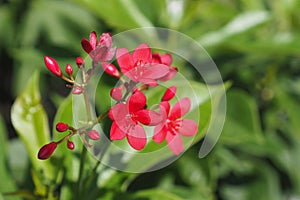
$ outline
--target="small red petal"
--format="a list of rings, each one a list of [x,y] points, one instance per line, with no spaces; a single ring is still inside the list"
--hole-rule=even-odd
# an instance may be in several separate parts
[[[119,128],[116,122],[113,122],[110,130],[110,139],[113,140],[119,140],[123,139],[126,135],[126,133]]]
[[[179,134],[175,134],[175,135],[171,133],[168,133],[166,136],[166,140],[168,145],[170,149],[175,155],[179,155],[183,150],[183,144],[182,139],[181,139]]]
[[[66,124],[62,122],[58,122],[56,125],[56,130],[59,132],[66,132],[64,131],[68,130],[69,126]]]
[[[175,96],[177,87],[176,86],[172,86],[168,88],[165,92],[161,100],[164,101],[168,101],[170,100]]]
[[[115,66],[116,65],[110,64],[112,63],[102,62],[102,66],[105,72],[110,75],[115,77],[120,78],[120,74],[118,70]]]
[[[163,54],[162,56],[161,54],[160,60],[161,58],[161,63],[166,65],[170,66],[172,62],[172,56],[169,54]]]
[[[105,46],[109,48],[112,46],[112,38],[110,33],[102,33],[102,34],[99,39],[99,42],[101,46]]]
[[[41,148],[38,153],[38,159],[44,160],[49,158],[53,153],[57,146],[57,143],[56,142],[52,142],[48,144],[47,144],[42,147]]]
[[[73,69],[71,65],[69,63],[68,65],[67,63],[66,68],[65,70],[68,75],[71,76],[73,72]]]
[[[93,48],[90,43],[86,38],[84,38],[81,40],[81,44],[85,52],[87,52],[89,54],[93,49]]]
[[[63,76],[62,75],[62,72],[56,60],[51,57],[47,56],[44,56],[44,61],[46,66],[49,70],[51,72],[55,75],[59,77]]]
[[[89,38],[90,42],[89,42],[93,50],[94,49],[95,49],[98,43],[97,36],[95,31],[93,31],[92,33],[91,31]]]
[[[88,132],[88,137],[93,140],[97,140],[100,139],[100,135],[96,130],[92,130]]]
[[[125,136],[127,136],[128,144],[129,142],[130,146],[137,150],[142,150],[145,146],[147,142],[147,137],[144,129],[141,125],[137,125],[135,126],[129,130],[129,133]]]
[[[163,142],[165,138],[168,131],[167,127],[163,124],[161,124],[157,125],[154,129],[154,134],[152,138],[154,142],[155,141],[156,143],[160,143]]]
[[[150,47],[148,45],[144,43],[144,44],[139,45],[134,51],[132,55],[134,63],[135,63],[139,61],[149,62],[150,64],[152,56]]]
[[[176,102],[172,109],[170,113],[169,118],[170,120],[174,120],[179,118],[185,115],[189,110],[191,106],[191,103],[189,98],[184,98],[180,99],[177,103]]]
[[[124,74],[129,71],[130,71],[133,66],[133,61],[132,57],[127,49],[123,48],[118,48],[116,52],[116,58],[119,65],[121,69],[122,73],[124,73]]]
[[[159,115],[161,114],[154,112],[156,111],[148,110],[141,110],[135,113],[136,116],[137,114],[137,120],[141,123],[145,125],[152,126],[154,126],[158,124],[163,120],[162,115]]]
[[[133,95],[131,95],[127,101],[127,103],[129,110],[130,113],[133,113],[144,108],[146,104],[146,97],[141,91],[137,90],[136,91]]]

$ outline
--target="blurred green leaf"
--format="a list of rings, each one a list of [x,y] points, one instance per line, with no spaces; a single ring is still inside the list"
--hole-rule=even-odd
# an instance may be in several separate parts
[[[73,0],[80,3],[85,6],[86,6],[97,15],[101,18],[105,20],[106,22],[112,26],[123,29],[126,29],[142,27],[151,27],[153,26],[151,22],[139,9],[134,1],[119,0],[103,1],[91,0],[87,1],[77,0]]]
[[[38,160],[37,155],[39,149],[50,141],[50,136],[48,124],[48,119],[44,109],[41,103],[41,99],[38,86],[39,86],[39,75],[36,71],[32,76],[23,92],[17,98],[13,105],[11,113],[11,117],[13,125],[17,132],[20,138],[24,144],[28,153],[29,158],[36,172],[41,172],[44,177],[49,180],[53,180],[55,176],[54,169],[49,160],[43,161]]]
[[[0,116],[0,172],[1,176],[0,183],[0,199],[4,199],[1,193],[10,192],[15,191],[17,188],[10,169],[7,167],[9,166],[8,161],[10,161],[11,157],[8,153],[10,152],[8,148],[10,144],[7,140],[7,132],[6,130],[4,121],[1,115]],[[6,197],[7,200],[17,200],[20,198],[14,197]],[[21,171],[22,174],[25,171]]]
[[[258,112],[258,108],[253,98],[246,93],[240,90],[233,89],[228,92],[227,97],[227,115],[221,138],[220,138],[223,143],[231,144],[240,144],[244,145],[247,143],[251,143],[262,144],[263,140],[260,125],[260,121]]]

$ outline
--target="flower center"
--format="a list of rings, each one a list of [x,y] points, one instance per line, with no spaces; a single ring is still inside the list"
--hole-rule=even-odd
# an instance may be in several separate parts
[[[167,120],[167,126],[169,131],[174,135],[175,135],[177,134],[180,127],[180,120]]]
[[[147,63],[142,60],[139,60],[135,63],[133,71],[133,75],[135,79],[138,79],[142,76],[145,69],[145,64]]]

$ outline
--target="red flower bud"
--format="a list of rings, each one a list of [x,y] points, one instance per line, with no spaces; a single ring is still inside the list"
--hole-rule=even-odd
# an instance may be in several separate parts
[[[73,150],[75,147],[74,143],[72,141],[68,140],[67,143],[67,148],[71,150]]]
[[[45,145],[39,150],[38,155],[38,159],[44,160],[49,158],[53,153],[57,146],[57,143],[56,142],[52,142],[50,143]]]
[[[162,101],[168,101],[170,100],[174,97],[176,93],[176,88],[177,90],[176,86],[172,86],[168,88],[165,92],[161,100]]]
[[[113,76],[118,77],[116,78],[120,78],[120,74],[118,70],[113,64],[105,62],[102,62],[102,66],[105,72],[110,75]]]
[[[73,92],[71,93],[76,94],[81,94],[83,92],[83,88],[78,86],[75,86]]]
[[[69,126],[66,124],[62,122],[58,122],[56,125],[56,130],[59,132],[66,132],[64,131],[68,130]]]
[[[81,67],[84,63],[84,62],[83,58],[79,57],[76,58],[76,63],[78,67]]]
[[[100,137],[99,133],[95,130],[92,130],[88,132],[88,137],[93,140],[98,140]]]
[[[62,72],[56,60],[48,56],[44,56],[44,60],[46,67],[50,70],[48,71],[52,72],[55,76],[60,77],[62,76]]]
[[[73,72],[73,69],[71,65],[69,64],[67,64],[65,70],[68,75],[71,76]]]
[[[115,100],[118,101],[122,99],[122,92],[121,88],[112,88],[110,92],[110,96]]]

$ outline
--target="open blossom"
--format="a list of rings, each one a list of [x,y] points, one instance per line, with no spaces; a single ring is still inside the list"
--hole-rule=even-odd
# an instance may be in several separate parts
[[[114,47],[112,47],[112,38],[110,33],[103,33],[100,37],[98,41],[96,33],[94,31],[90,33],[89,41],[85,38],[82,39],[81,43],[84,50],[90,55],[93,60],[99,62],[103,62],[111,60],[113,58],[116,48]]]
[[[169,67],[168,69],[169,69],[168,73],[164,76],[158,79],[160,81],[167,81],[173,78],[176,74],[178,70],[177,67],[171,66],[172,62],[172,56],[169,54],[163,54],[156,53],[152,54],[152,63],[164,64],[165,65]]]
[[[181,136],[191,136],[195,135],[198,131],[198,126],[196,122],[192,120],[188,119],[181,119],[190,109],[191,103],[189,98],[182,98],[176,103],[170,111],[170,105],[168,101],[161,102],[160,104],[161,114],[163,118],[162,122],[157,125],[154,130],[153,140],[158,143],[160,143],[165,140],[171,150],[175,155],[179,155],[183,150],[183,144]]]
[[[137,90],[131,95],[125,103],[119,103],[112,107],[109,113],[109,116],[113,121],[110,132],[110,140],[121,140],[126,136],[130,146],[137,150],[143,149],[147,142],[147,139],[145,131],[141,124],[151,126],[156,125],[160,123],[161,119],[160,115],[154,111],[145,109],[146,103],[146,97],[141,91]]]
[[[152,55],[150,47],[146,44],[141,44],[133,51],[132,56],[126,48],[121,48],[117,49],[116,54],[117,61],[121,69],[122,73],[126,75],[128,78],[137,83],[139,82],[153,86],[157,86],[157,80],[166,76],[169,72],[169,66],[162,63],[152,63]]]

